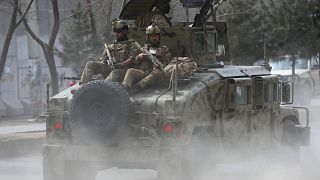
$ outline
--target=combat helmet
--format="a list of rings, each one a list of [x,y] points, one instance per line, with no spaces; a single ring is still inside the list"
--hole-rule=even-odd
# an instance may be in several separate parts
[[[112,28],[114,31],[117,30],[128,30],[128,26],[126,22],[122,20],[118,19],[116,19],[112,21]]]
[[[146,28],[146,35],[155,34],[160,34],[160,28],[155,24],[153,24],[149,26]]]

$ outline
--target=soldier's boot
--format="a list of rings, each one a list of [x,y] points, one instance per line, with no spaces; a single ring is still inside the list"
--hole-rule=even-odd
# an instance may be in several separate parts
[[[126,84],[122,84],[122,85],[127,92],[129,92],[130,87]]]
[[[97,74],[96,76],[96,80],[104,80],[104,78],[101,74]],[[83,85],[85,83],[83,81],[79,81],[79,85]]]
[[[96,75],[96,79],[99,80],[104,80],[104,78],[101,74],[97,74],[99,75]]]
[[[128,93],[129,93],[130,96],[142,90],[141,86],[137,83],[138,84],[135,84],[130,88]]]

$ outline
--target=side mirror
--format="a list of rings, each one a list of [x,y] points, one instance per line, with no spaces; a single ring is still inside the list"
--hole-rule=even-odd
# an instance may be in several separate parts
[[[281,102],[285,102],[283,103],[288,104],[292,103],[291,100],[291,89],[290,84],[286,83],[282,83],[284,84],[281,84]]]

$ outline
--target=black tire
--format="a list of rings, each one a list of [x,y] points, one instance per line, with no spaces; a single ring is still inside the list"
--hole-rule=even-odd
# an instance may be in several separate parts
[[[179,148],[171,148],[167,147],[169,148],[163,148],[159,150],[159,160],[157,169],[158,173],[158,180],[183,180],[181,177],[181,155],[180,157],[181,152]]]
[[[291,119],[285,119],[283,122],[283,128],[282,141],[282,145],[289,147],[293,149],[297,149],[299,146],[298,135],[299,137],[297,130],[295,126],[295,124],[297,124],[295,120]]]
[[[70,109],[70,124],[73,136],[73,143],[89,144],[98,143],[106,143],[109,139],[118,135],[121,128],[123,128],[128,116],[130,104],[130,101],[127,92],[121,84],[103,80],[96,80],[88,83],[76,91],[71,102]]]
[[[282,145],[279,152],[276,154],[281,154],[281,158],[277,158],[283,162],[281,163],[289,165],[292,164],[300,164],[300,159],[299,157],[300,151],[299,134],[296,127],[294,126],[297,124],[295,120],[290,118],[291,119],[285,119],[283,122],[283,130],[282,141]]]

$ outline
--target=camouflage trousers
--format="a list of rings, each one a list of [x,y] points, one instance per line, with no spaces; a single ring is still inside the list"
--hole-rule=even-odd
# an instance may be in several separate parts
[[[135,84],[137,83],[143,89],[150,86],[155,83],[158,82],[162,81],[162,80],[164,76],[163,72],[157,69],[153,69],[149,74],[141,70],[133,68],[129,68],[126,73],[122,84],[126,85],[130,88]]]
[[[111,73],[107,76],[106,80],[109,80],[115,82],[119,82],[121,83],[123,81],[127,71],[127,69],[121,68],[117,69],[115,69],[111,71]]]
[[[96,61],[90,61],[86,63],[86,64],[81,77],[81,81],[82,83],[86,83],[92,80],[92,76],[95,75],[101,74],[103,77],[104,78],[108,80],[118,82],[122,82],[126,72],[126,69],[118,69],[112,70],[112,68],[106,64],[102,62]]]

